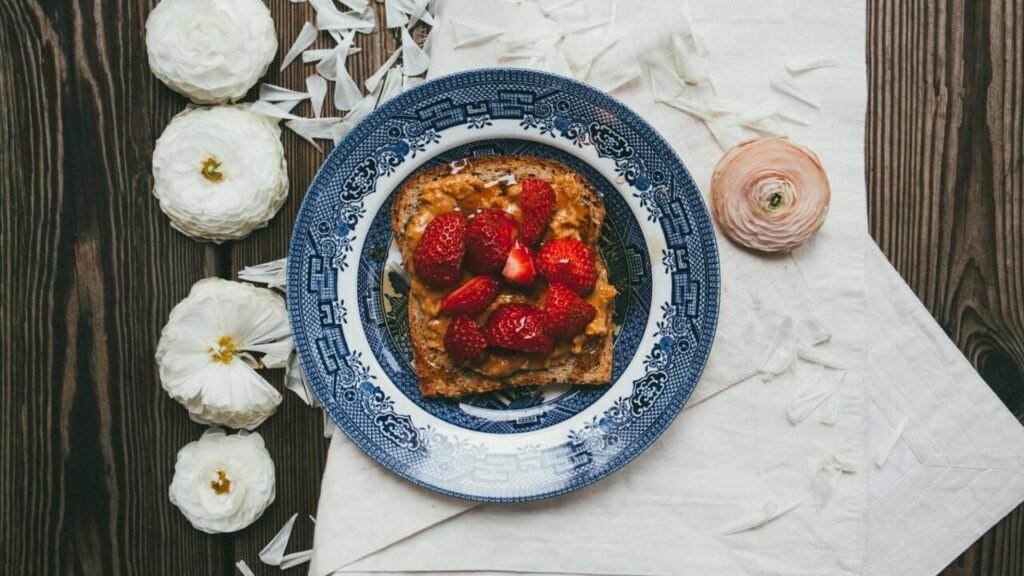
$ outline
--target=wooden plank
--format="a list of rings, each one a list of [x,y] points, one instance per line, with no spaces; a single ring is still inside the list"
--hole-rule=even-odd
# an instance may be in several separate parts
[[[867,173],[871,234],[946,331],[1003,401],[1020,418],[1024,416],[1024,83],[1024,0],[868,0],[869,109],[867,147]],[[946,574],[1024,574],[1023,508],[1019,508],[950,566]]]
[[[235,560],[244,559],[257,574],[275,574],[278,570],[257,564],[258,552],[294,512],[299,514],[289,547],[289,552],[312,548],[313,525],[307,516],[315,513],[320,491],[320,480],[326,461],[328,441],[323,438],[321,412],[308,407],[289,391],[284,391],[285,397],[281,410],[260,427],[277,467],[277,500],[258,522],[235,537],[233,551]],[[248,238],[231,246],[231,270],[285,257],[298,210],[307,189],[324,159],[333,146],[327,141],[321,143],[323,153],[285,128],[282,136],[289,164],[290,192],[289,199],[267,229],[258,231]],[[385,29],[383,4],[373,3],[378,15],[378,29],[371,35],[357,34],[356,43],[363,51],[349,58],[348,70],[359,84],[376,71],[395,48],[394,35]],[[308,4],[269,2],[284,53],[306,20],[313,20],[314,13]],[[276,63],[263,81],[299,90],[305,90],[305,78],[314,72],[314,65],[303,65],[300,60],[279,73]],[[333,83],[324,112],[325,116],[344,115],[333,108]],[[299,116],[312,116],[306,102],[295,111]],[[324,34],[320,41],[326,47],[335,44]],[[280,387],[280,377],[273,380]]]
[[[149,2],[102,2],[95,0],[49,2],[6,2],[0,13],[0,134],[4,146],[0,158],[0,279],[0,329],[3,333],[0,398],[4,414],[0,436],[0,562],[8,571],[31,574],[215,573],[223,567],[224,540],[195,532],[168,502],[166,494],[177,448],[199,435],[199,428],[161,391],[152,355],[166,315],[197,277],[217,271],[218,250],[188,240],[170,228],[151,194],[150,159],[154,138],[185,101],[159,86],[146,67],[143,33]]]

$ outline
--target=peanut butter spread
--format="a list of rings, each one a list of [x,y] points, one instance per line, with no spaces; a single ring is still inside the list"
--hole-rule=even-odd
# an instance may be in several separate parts
[[[439,178],[423,187],[415,215],[406,222],[404,231],[412,253],[429,223],[437,216],[458,210],[469,218],[483,209],[501,209],[518,218],[517,200],[521,189],[518,184],[508,185],[503,182],[486,183],[472,174],[457,174]],[[469,368],[480,374],[490,377],[506,377],[521,371],[551,368],[563,363],[572,355],[585,354],[588,342],[606,337],[611,331],[611,303],[618,292],[608,281],[606,268],[598,254],[597,258],[598,278],[594,291],[585,298],[598,312],[584,332],[570,341],[559,341],[551,355],[539,356],[509,352],[488,352]],[[600,232],[599,223],[585,202],[581,177],[575,174],[557,175],[551,183],[556,195],[556,208],[545,240],[575,237],[592,247],[597,256],[597,244]],[[441,302],[450,290],[430,288],[418,280],[410,260],[404,263],[412,275],[411,298],[415,298],[426,316],[426,329],[430,334],[429,341],[441,343],[450,320],[440,309]],[[526,291],[504,286],[496,301],[474,320],[482,326],[493,310],[505,303],[520,302],[542,306],[547,289],[546,282],[540,281]],[[465,272],[464,280],[471,276]]]

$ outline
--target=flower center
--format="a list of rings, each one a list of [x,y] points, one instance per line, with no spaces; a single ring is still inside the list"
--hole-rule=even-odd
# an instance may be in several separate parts
[[[233,361],[235,352],[237,351],[237,346],[231,336],[224,335],[218,341],[216,347],[212,347],[208,349],[211,360],[218,363],[229,364]]]
[[[219,468],[216,472],[217,478],[210,481],[210,488],[218,495],[222,495],[231,491],[231,481],[227,476],[225,471]]]
[[[226,175],[220,170],[222,163],[212,156],[206,158],[201,165],[201,174],[207,181],[215,183],[222,182]]]
[[[785,208],[790,202],[793,192],[793,187],[791,183],[784,179],[773,179],[762,181],[759,185],[758,195],[761,208],[766,214],[771,214]]]

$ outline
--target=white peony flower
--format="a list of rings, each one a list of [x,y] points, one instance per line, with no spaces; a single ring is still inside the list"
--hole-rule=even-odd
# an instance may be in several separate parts
[[[171,88],[200,104],[211,104],[239,100],[265,74],[277,51],[278,45],[274,24],[268,9],[261,0],[163,0],[151,11],[146,24],[146,42],[150,68],[156,76]]]
[[[187,235],[217,242],[245,237],[254,229],[264,227],[284,203],[288,193],[287,167],[280,138],[280,128],[272,121],[241,106],[222,106],[211,108],[189,108],[175,117],[157,141],[153,156],[154,194],[175,228]]]
[[[217,278],[207,278],[196,283],[188,296],[173,309],[162,332],[156,354],[162,386],[169,395],[183,405],[197,422],[219,424],[235,428],[253,429],[275,412],[282,399],[281,393],[256,372],[256,368],[285,368],[294,347],[283,298],[271,290]]]
[[[252,524],[275,499],[275,466],[259,433],[242,432],[228,436],[223,429],[211,428],[197,441],[189,443],[178,452],[174,476],[169,489],[169,498],[181,511],[196,529],[209,533],[234,532]]]

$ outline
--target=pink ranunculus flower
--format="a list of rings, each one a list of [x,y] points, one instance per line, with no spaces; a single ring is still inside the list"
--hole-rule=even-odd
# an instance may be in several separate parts
[[[711,181],[712,210],[724,234],[738,244],[757,251],[772,253],[792,251],[809,240],[824,223],[830,205],[830,186],[822,164],[813,152],[784,138],[765,138],[743,142],[728,151],[717,165]]]

